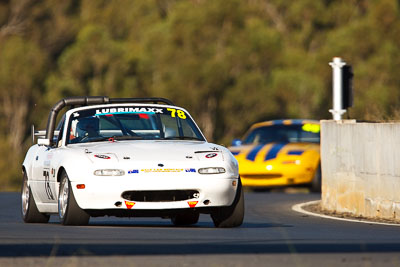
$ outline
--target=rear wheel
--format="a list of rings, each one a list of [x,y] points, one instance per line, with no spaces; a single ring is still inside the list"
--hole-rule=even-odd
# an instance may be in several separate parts
[[[197,212],[192,211],[190,212],[181,213],[174,215],[175,216],[171,217],[171,221],[174,225],[179,226],[192,225],[197,223],[199,219],[199,213]]]
[[[29,223],[47,223],[49,220],[50,216],[46,214],[40,213],[37,207],[30,188],[28,184],[28,179],[26,174],[24,171],[23,180],[23,181],[21,189],[21,211],[24,222]]]
[[[244,194],[242,188],[241,182],[239,177],[239,182],[235,198],[233,203],[231,206],[227,207],[216,208],[211,214],[211,217],[213,221],[215,226],[221,228],[227,228],[236,227],[240,226],[243,222],[244,216]]]
[[[60,220],[63,225],[87,225],[89,221],[90,217],[85,211],[80,208],[76,202],[71,186],[71,184],[66,173],[64,172],[61,178],[60,188],[58,200],[58,211]]]

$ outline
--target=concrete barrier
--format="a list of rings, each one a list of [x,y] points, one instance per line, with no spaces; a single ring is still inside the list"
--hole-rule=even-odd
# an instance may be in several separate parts
[[[322,177],[322,209],[339,212],[347,212],[357,215],[373,218],[387,218],[400,220],[400,123],[357,123],[353,120],[345,121],[321,121],[321,155]]]

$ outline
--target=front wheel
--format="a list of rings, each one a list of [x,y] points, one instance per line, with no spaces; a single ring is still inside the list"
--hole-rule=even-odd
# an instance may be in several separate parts
[[[215,226],[221,228],[227,228],[236,227],[240,226],[243,222],[244,216],[244,195],[240,178],[238,180],[238,186],[235,198],[233,203],[231,206],[227,207],[216,208],[215,210],[211,212],[211,217],[213,221]]]
[[[50,216],[46,214],[40,213],[37,207],[30,188],[28,184],[28,179],[26,174],[24,171],[23,180],[23,181],[21,189],[21,211],[24,222],[29,223],[47,223],[49,220]]]
[[[80,208],[76,202],[71,186],[71,184],[65,171],[62,175],[58,200],[58,211],[60,220],[63,225],[87,225],[89,221],[90,217],[85,211]]]

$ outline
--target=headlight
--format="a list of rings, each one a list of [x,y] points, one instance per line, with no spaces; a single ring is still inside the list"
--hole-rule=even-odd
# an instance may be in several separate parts
[[[284,164],[293,164],[300,165],[301,164],[301,160],[288,160],[286,161],[281,162]]]
[[[94,171],[94,175],[99,176],[121,176],[125,175],[125,174],[124,170],[114,169],[99,169],[101,170],[96,170]]]
[[[201,174],[215,174],[224,173],[227,171],[224,168],[220,167],[210,167],[208,168],[201,168],[197,171]]]

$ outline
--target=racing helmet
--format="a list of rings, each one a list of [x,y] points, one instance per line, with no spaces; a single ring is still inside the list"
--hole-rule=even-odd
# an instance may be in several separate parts
[[[95,117],[87,117],[83,118],[80,118],[77,123],[76,128],[77,137],[90,136],[98,136],[99,134],[99,118]]]

